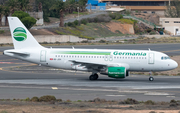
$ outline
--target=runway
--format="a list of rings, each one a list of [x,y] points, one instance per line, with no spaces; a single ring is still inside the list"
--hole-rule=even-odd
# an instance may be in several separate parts
[[[89,81],[88,77],[89,77],[90,73],[86,73],[78,72],[76,73],[72,71],[71,72],[62,70],[45,67],[42,66],[40,67],[34,64],[19,60],[9,57],[2,55],[3,50],[13,48],[11,47],[0,47],[0,99],[26,98],[29,97],[37,96],[39,97],[45,95],[53,95],[64,100],[69,99],[73,101],[82,100],[91,100],[97,97],[102,98],[109,100],[115,100],[120,99],[122,100],[128,98],[133,98],[140,101],[150,100],[157,101],[169,101],[173,99],[180,100],[180,77],[166,76],[154,76],[155,81],[151,82],[148,79],[149,77],[145,75],[132,75],[124,79],[118,79],[108,78],[107,76],[101,75],[97,81]],[[108,49],[131,49],[129,48],[137,49],[152,48],[150,50],[163,51],[167,54],[172,56],[180,54],[180,44],[146,44],[144,45],[122,45],[88,46],[75,46],[75,48],[97,48],[103,49],[101,48]],[[65,47],[70,47],[69,45]]]

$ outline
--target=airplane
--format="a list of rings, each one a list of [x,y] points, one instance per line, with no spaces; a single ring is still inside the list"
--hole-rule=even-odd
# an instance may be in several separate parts
[[[90,80],[97,80],[99,76],[98,75],[99,73],[107,76],[113,78],[125,78],[129,76],[129,72],[132,71],[148,72],[165,71],[174,69],[178,66],[177,62],[173,60],[167,55],[161,52],[148,50],[117,50],[95,49],[75,49],[74,47],[70,48],[63,48],[59,49],[55,48],[46,48],[40,45],[28,30],[23,24],[17,17],[8,17],[8,20],[14,47],[14,49],[6,50],[2,53],[5,55],[19,59],[34,63],[41,65],[70,70],[92,72],[92,73],[89,77]],[[149,82],[154,80],[150,73]]]

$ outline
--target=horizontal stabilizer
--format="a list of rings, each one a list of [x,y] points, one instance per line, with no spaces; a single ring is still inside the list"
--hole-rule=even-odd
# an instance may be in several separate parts
[[[3,52],[5,53],[3,54],[5,54],[11,53],[19,56],[29,56],[31,54],[29,53],[15,50],[7,50]]]

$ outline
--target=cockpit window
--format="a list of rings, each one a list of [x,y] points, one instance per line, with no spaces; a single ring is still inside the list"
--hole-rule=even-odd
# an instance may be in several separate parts
[[[161,60],[166,60],[171,58],[167,56],[163,56],[162,58],[161,56]]]

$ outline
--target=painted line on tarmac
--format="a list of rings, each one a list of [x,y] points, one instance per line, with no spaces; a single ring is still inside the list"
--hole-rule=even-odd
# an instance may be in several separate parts
[[[107,95],[105,96],[111,96],[118,97],[127,96],[125,95]]]
[[[10,64],[14,62],[12,62],[0,62],[0,64]]]
[[[53,90],[58,89],[57,87],[51,87]]]
[[[7,59],[5,60],[0,60],[1,61],[5,61],[16,60],[20,60],[18,59]]]
[[[163,93],[159,92],[149,92],[144,94],[145,95],[158,96],[162,96],[175,95],[173,94],[165,93],[161,92]]]
[[[175,96],[165,96],[171,98],[175,98]]]
[[[0,68],[1,71],[3,69],[1,68]]]
[[[160,51],[163,52],[171,52],[176,51],[180,51],[180,49],[176,50],[172,50],[166,51]]]

